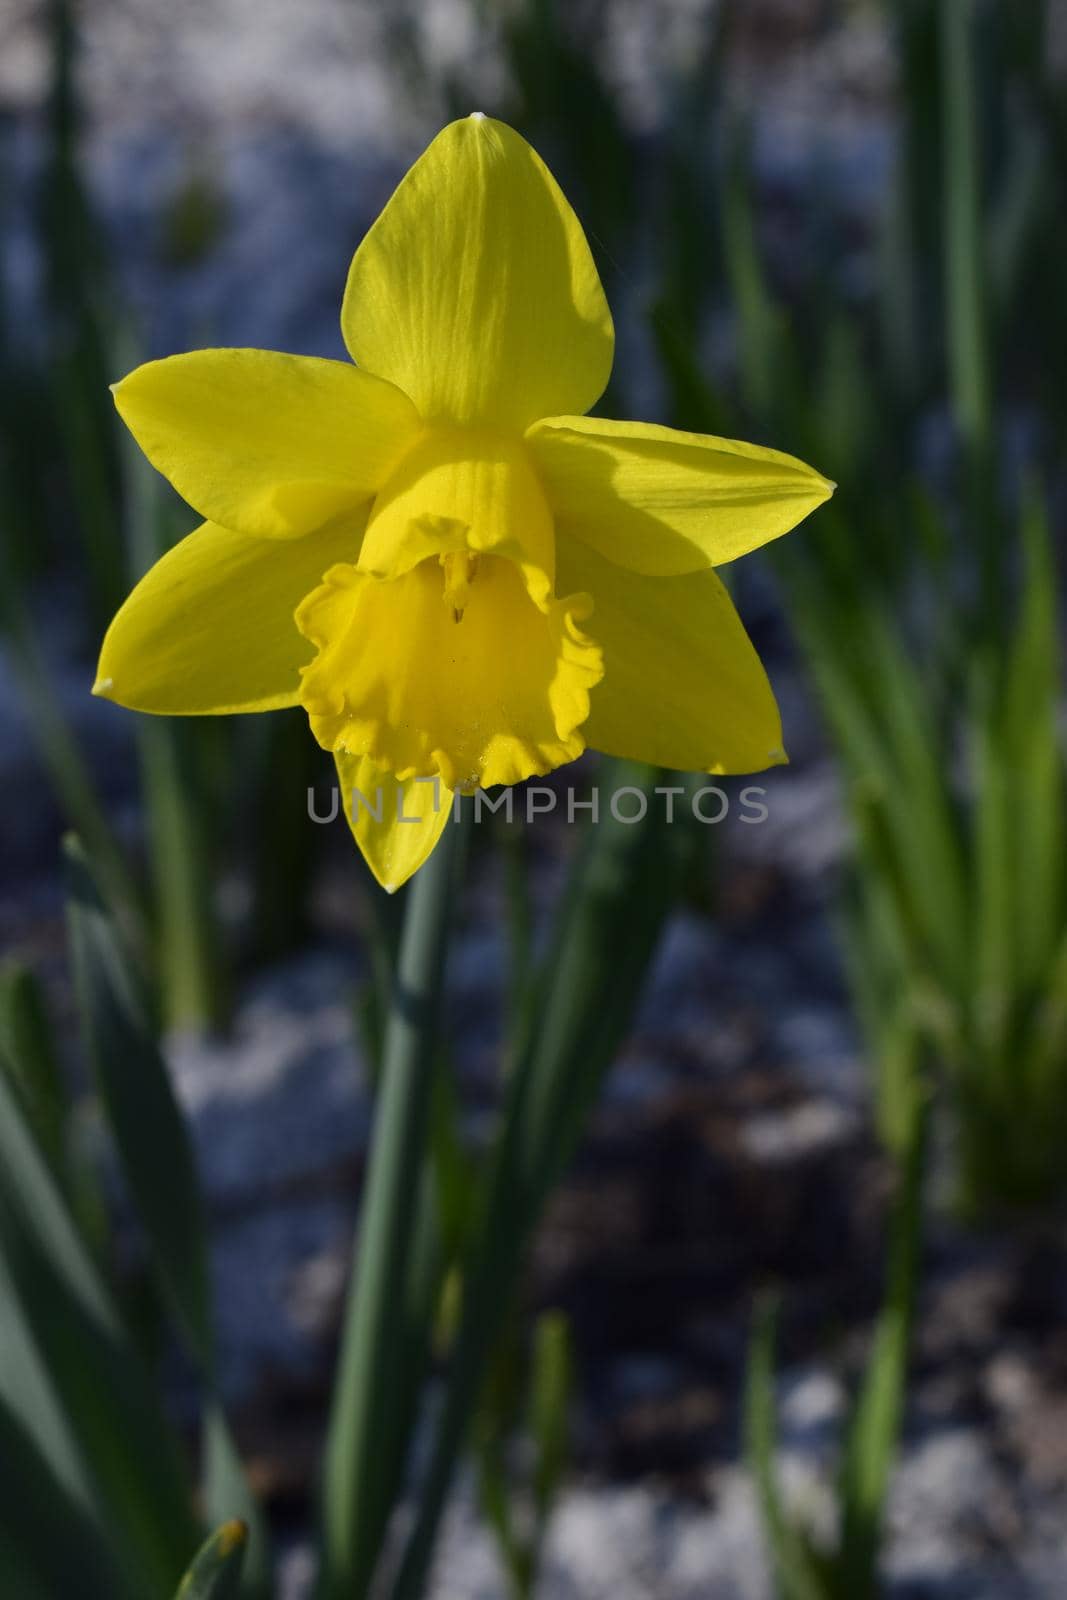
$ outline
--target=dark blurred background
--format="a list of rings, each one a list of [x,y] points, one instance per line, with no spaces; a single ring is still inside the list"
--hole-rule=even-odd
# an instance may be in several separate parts
[[[338,312],[350,254],[405,169],[445,121],[476,108],[511,121],[548,160],[586,226],[616,318],[618,365],[600,411],[753,439],[801,455],[841,484],[834,502],[781,546],[729,574],[736,599],[779,693],[791,765],[754,780],[726,780],[730,815],[695,838],[693,871],[667,927],[631,1037],[532,1253],[527,1309],[565,1312],[574,1344],[571,1457],[537,1591],[552,1600],[759,1600],[775,1592],[753,1476],[742,1460],[742,1390],[754,1303],[777,1287],[779,1470],[789,1506],[833,1541],[832,1463],[880,1306],[893,1195],[927,1102],[925,1238],[900,1460],[890,1497],[884,1570],[890,1595],[950,1600],[1040,1600],[1067,1592],[1067,1161],[1067,961],[1059,587],[1067,373],[1067,10],[1062,3],[877,0],[523,0],[364,1],[0,0],[0,367],[2,423],[0,654],[0,947],[40,982],[68,1082],[78,1157],[100,1172],[108,1247],[136,1305],[142,1258],[80,1064],[64,941],[60,835],[76,826],[128,923],[149,922],[170,1065],[196,1141],[211,1221],[225,1396],[286,1553],[284,1594],[305,1593],[309,1506],[367,1146],[375,942],[384,912],[341,824],[309,823],[305,794],[331,781],[298,713],[198,725],[147,722],[88,696],[101,630],[134,577],[193,523],[116,430],[106,386],[142,359],[198,346],[241,344],[342,357]],[[537,943],[576,845],[559,815],[529,828],[479,829],[451,967],[451,1028],[466,1134],[476,1144],[496,1098],[510,954],[501,930],[518,883]],[[506,1594],[493,1540],[466,1489],[451,1516],[434,1594],[471,1600]],[[766,787],[767,820],[744,825],[737,797],[749,781]],[[165,1382],[180,1415],[187,1374],[164,1352]],[[589,759],[555,781],[584,786],[596,775]]]

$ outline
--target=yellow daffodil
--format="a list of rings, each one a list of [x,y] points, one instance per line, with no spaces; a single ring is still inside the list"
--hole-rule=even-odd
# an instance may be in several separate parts
[[[587,746],[687,771],[750,772],[784,760],[777,706],[758,658],[714,568],[786,532],[829,495],[833,485],[800,461],[770,449],[660,427],[585,416],[605,388],[614,354],[612,321],[583,230],[539,156],[511,128],[477,114],[445,128],[406,176],[353,257],[340,319],[353,364],[238,348],[200,351],[142,365],[114,388],[118,410],[149,458],[206,521],[151,568],[117,614],[103,644],[96,691],[134,709],[165,714],[232,713],[304,705],[316,739],[334,754],[352,830],[378,878],[392,888],[425,861],[448,818],[451,790],[515,783],[575,759]],[[351,805],[352,789],[367,797],[392,777],[404,810]]]

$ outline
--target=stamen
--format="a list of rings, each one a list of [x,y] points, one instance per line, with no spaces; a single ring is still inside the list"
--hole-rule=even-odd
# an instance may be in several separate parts
[[[444,600],[451,607],[455,623],[460,622],[469,599],[469,591],[477,570],[479,558],[477,554],[466,551],[455,551],[442,554],[439,559],[444,572]]]

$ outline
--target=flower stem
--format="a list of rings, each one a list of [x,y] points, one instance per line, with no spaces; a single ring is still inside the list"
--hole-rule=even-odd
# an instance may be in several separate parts
[[[382,1458],[393,1453],[390,1431],[405,1413],[400,1391],[405,1379],[398,1353],[406,1347],[408,1265],[431,1094],[446,943],[457,862],[457,827],[450,823],[432,856],[411,885],[387,1024],[377,1111],[363,1202],[362,1224],[347,1310],[326,1460],[324,1489],[325,1555],[324,1594],[352,1600],[365,1594],[377,1559],[385,1519],[379,1506]]]
[[[464,1274],[464,1299],[444,1394],[417,1494],[416,1514],[389,1591],[390,1600],[419,1600],[425,1591],[438,1529],[505,1313],[513,1303],[527,1245],[553,1187],[574,1154],[604,1076],[627,1029],[660,932],[690,860],[689,830],[663,827],[649,814],[637,826],[612,816],[591,829],[560,912],[546,966],[530,1008],[535,1020],[508,1080],[503,1119]],[[653,770],[619,762],[611,768],[617,788],[624,777],[648,791],[656,780]]]

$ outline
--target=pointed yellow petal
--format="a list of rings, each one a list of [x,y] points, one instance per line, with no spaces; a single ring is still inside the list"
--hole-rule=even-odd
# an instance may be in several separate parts
[[[550,173],[530,146],[510,127],[477,114],[445,128],[409,172],[355,254],[342,309],[342,328],[349,351],[361,366],[392,381],[409,395],[426,421],[446,419],[522,429],[538,417],[563,410],[586,411],[602,393],[610,372],[614,342],[610,314],[582,228]]]
[[[134,710],[167,714],[201,714],[267,710],[295,704],[299,698],[299,670],[314,653],[295,625],[294,610],[334,563],[358,553],[365,510],[346,528],[332,528],[292,542],[256,540],[206,523],[163,556],[138,584],[112,621],[102,646],[95,692]]]
[[[785,761],[778,709],[765,672],[721,581],[712,569],[686,576],[651,578],[623,569],[574,539],[563,538],[558,549],[559,582],[589,591],[595,604],[589,627],[603,650],[604,678],[591,694],[590,714],[583,731],[590,748],[681,770],[735,773],[755,772]]]
[[[381,581],[344,564],[334,568],[297,612],[297,624],[320,649],[302,679],[302,701],[309,713],[313,732],[325,748],[368,756],[402,777],[439,773],[448,788],[466,790],[515,783],[575,759],[585,747],[581,729],[589,708],[589,689],[600,677],[600,652],[577,627],[588,608],[587,595],[535,604],[517,567],[507,559],[481,555],[463,574],[449,573],[439,558],[431,558],[395,580]]]
[[[530,429],[526,438],[540,471],[559,526],[620,565],[641,573],[660,576],[685,573],[728,562],[787,532],[832,494],[834,484],[797,459],[777,451],[738,441],[677,431],[657,425],[572,416],[544,418]]]
[[[410,778],[402,782],[367,757],[337,752],[335,760],[345,814],[355,840],[379,884],[389,892],[396,890],[427,860],[451,817],[453,796],[439,778]]]
[[[418,420],[410,401],[393,386],[342,362],[245,349],[210,349],[146,363],[114,386],[115,405],[147,456],[201,516],[252,536],[283,538],[306,534],[373,495],[418,432]]]

